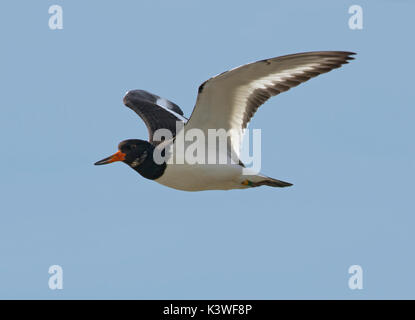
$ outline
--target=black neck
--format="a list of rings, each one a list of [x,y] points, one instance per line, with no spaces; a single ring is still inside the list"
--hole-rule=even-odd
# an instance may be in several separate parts
[[[163,164],[157,164],[154,160],[153,158],[154,146],[150,144],[149,143],[149,147],[147,151],[148,155],[144,161],[140,165],[136,167],[132,167],[132,168],[145,178],[152,180],[156,179],[162,176],[167,166],[165,162],[161,163]]]

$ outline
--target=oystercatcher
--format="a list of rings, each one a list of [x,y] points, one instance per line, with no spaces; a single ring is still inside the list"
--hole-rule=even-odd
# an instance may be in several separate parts
[[[118,146],[118,151],[113,155],[94,164],[101,165],[119,161],[124,162],[144,177],[169,187],[187,191],[244,189],[261,186],[286,187],[293,184],[250,171],[238,158],[243,134],[250,120],[261,105],[270,98],[316,76],[339,67],[352,59],[353,52],[331,51],[322,51],[293,54],[259,61],[238,67],[211,78],[200,85],[195,107],[189,119],[185,118],[182,110],[175,103],[143,90],[132,90],[127,92],[123,100],[124,104],[138,114],[146,124],[149,132],[149,141],[134,139],[122,141]],[[192,129],[198,129],[207,136],[209,129],[223,129],[230,134],[230,147],[224,151],[220,151],[227,161],[223,163],[192,163],[183,154],[171,152],[177,147],[178,136],[187,134]],[[164,140],[154,137],[159,129],[167,129],[171,134],[170,138]],[[203,147],[209,152],[208,140],[202,140]],[[161,161],[155,158],[156,154],[164,156]],[[170,161],[175,154],[175,161]]]

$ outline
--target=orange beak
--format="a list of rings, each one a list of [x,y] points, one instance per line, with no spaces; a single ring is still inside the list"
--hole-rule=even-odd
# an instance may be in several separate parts
[[[124,161],[125,157],[125,154],[120,151],[117,151],[116,153],[111,156],[101,160],[95,163],[95,165],[102,165],[107,164],[118,161]]]

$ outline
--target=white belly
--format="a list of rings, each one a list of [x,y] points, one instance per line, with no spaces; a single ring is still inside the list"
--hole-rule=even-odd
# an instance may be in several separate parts
[[[163,185],[180,190],[190,191],[213,190],[219,190],[240,189],[247,187],[241,184],[242,174],[242,167],[235,165],[195,164],[191,165],[187,164],[168,164],[166,169],[163,175],[155,181]]]
[[[173,147],[175,144],[167,145],[171,142],[166,141],[165,144],[167,144],[166,151],[168,155],[166,159],[167,165],[166,169],[161,177],[154,180],[163,185],[180,190],[191,191],[214,190],[245,189],[247,186],[242,184],[243,178],[242,172],[243,168],[239,165],[228,162],[228,164],[209,164],[206,160],[204,164],[188,164],[184,156],[184,152],[179,152],[175,153]],[[163,144],[159,144],[159,148],[163,149]],[[207,150],[207,154],[211,150]],[[168,161],[174,159],[174,161]],[[186,145],[184,149],[188,146]]]

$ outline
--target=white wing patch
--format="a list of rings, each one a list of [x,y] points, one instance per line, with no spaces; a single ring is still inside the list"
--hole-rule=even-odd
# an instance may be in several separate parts
[[[208,80],[200,87],[195,109],[186,125],[185,130],[196,128],[206,131],[210,129],[224,129],[233,132],[232,141],[236,141],[237,145],[232,142],[232,149],[238,153],[242,140],[244,130],[259,106],[271,97],[287,90],[318,75],[339,67],[352,59],[352,52],[326,51],[320,52],[310,52],[284,56],[260,61],[242,66],[223,73]]]
[[[171,103],[167,99],[160,97],[156,100],[156,104],[164,108],[168,111],[174,113],[175,116],[179,119],[184,122],[187,122],[187,119],[181,115],[177,113],[172,110],[171,109],[170,105]]]

